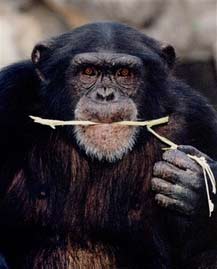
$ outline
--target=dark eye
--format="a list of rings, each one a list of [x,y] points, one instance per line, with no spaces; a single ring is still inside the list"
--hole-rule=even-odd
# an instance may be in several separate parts
[[[82,70],[82,74],[88,76],[96,76],[97,74],[97,70],[93,67],[86,67]]]
[[[79,79],[81,83],[82,83],[85,88],[89,88],[90,87],[95,83],[96,83],[96,82],[98,78],[98,74],[101,72],[99,71],[93,66],[85,66],[80,69],[80,71],[79,75],[80,75]]]
[[[133,74],[132,73],[131,70],[128,68],[121,68],[117,71],[116,75],[119,77],[126,77],[124,78],[129,77]]]
[[[134,70],[131,69],[127,67],[123,67],[119,69],[118,69],[115,74],[115,78],[118,84],[124,86],[124,87],[128,87],[134,83],[135,81],[135,74]]]

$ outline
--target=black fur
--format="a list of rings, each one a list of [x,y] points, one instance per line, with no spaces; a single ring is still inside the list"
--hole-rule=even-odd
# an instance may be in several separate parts
[[[78,268],[148,268],[152,269],[187,268],[194,268],[190,259],[199,255],[202,263],[208,263],[206,256],[200,256],[203,252],[216,248],[217,236],[216,217],[195,223],[193,219],[185,217],[158,207],[155,203],[153,194],[150,188],[153,164],[162,158],[161,143],[144,130],[140,131],[135,148],[121,160],[115,163],[100,162],[87,157],[70,136],[72,127],[53,130],[33,123],[28,116],[33,115],[54,119],[69,120],[74,118],[73,109],[78,99],[67,87],[65,75],[73,56],[78,53],[103,51],[124,53],[140,57],[144,65],[144,83],[138,94],[134,99],[139,108],[139,118],[146,120],[170,115],[172,121],[166,126],[155,128],[176,143],[193,145],[213,158],[217,158],[217,128],[216,113],[207,100],[187,86],[173,77],[170,69],[173,64],[171,56],[167,62],[166,55],[162,51],[160,43],[127,26],[115,23],[96,23],[81,27],[53,39],[45,44],[46,50],[37,66],[46,80],[41,81],[31,61],[20,62],[5,68],[0,72],[0,194],[0,251],[4,256],[10,268],[18,269],[23,268],[29,269]],[[212,257],[217,256],[215,251]]]

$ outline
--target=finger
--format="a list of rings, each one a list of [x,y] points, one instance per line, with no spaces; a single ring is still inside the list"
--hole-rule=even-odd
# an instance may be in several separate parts
[[[163,159],[164,160],[182,169],[186,170],[188,169],[192,171],[200,173],[201,171],[201,167],[193,160],[183,152],[179,150],[169,150],[165,152],[164,153],[162,157]]]
[[[188,188],[194,191],[200,191],[204,186],[204,181],[202,176],[198,175],[198,173],[193,172],[189,169],[185,171],[169,163],[164,161],[161,161],[154,164],[153,173],[154,177],[161,178],[172,183],[181,185],[186,188]]]
[[[153,170],[153,175],[157,177],[165,179],[173,183],[181,182],[180,181],[180,179],[183,174],[184,171],[169,163],[164,161],[160,161],[160,162],[155,163]]]
[[[155,199],[158,205],[163,207],[166,208],[177,211],[177,212],[188,215],[191,215],[195,213],[194,210],[193,206],[191,204],[178,200],[168,197],[162,194],[157,194],[155,197]]]
[[[151,180],[152,186],[152,190],[165,195],[171,198],[173,198],[179,200],[181,199],[188,202],[197,201],[198,197],[198,196],[196,193],[189,189],[177,184],[173,184],[160,178],[152,178],[152,182]]]
[[[209,156],[203,153],[197,149],[192,146],[186,145],[180,145],[179,147],[178,145],[178,150],[179,150],[187,154],[193,155],[199,157],[204,157],[206,160],[211,162],[212,161],[213,161]]]

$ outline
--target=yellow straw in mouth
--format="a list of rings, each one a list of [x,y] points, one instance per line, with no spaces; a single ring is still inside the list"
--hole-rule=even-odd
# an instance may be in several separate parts
[[[96,125],[109,124],[116,125],[135,126],[151,126],[167,123],[169,119],[168,115],[167,117],[165,117],[153,120],[147,121],[123,121],[108,123],[103,123],[88,121],[81,121],[75,120],[69,121],[55,120],[40,118],[41,117],[30,116],[31,119],[36,123],[49,126],[54,129],[57,127],[55,126],[60,126],[73,125],[71,126],[78,125],[85,126],[92,125]]]

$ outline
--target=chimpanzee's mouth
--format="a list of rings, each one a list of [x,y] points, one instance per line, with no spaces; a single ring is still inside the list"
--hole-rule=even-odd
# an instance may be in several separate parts
[[[77,142],[85,151],[87,155],[94,157],[100,160],[104,159],[110,162],[113,162],[120,159],[128,152],[133,148],[136,139],[137,127],[130,126],[116,125],[111,123],[113,123],[125,120],[131,121],[137,119],[137,110],[134,104],[130,102],[123,103],[119,104],[114,104],[106,106],[95,106],[91,103],[90,105],[87,103],[80,101],[76,108],[75,113],[75,120],[89,120],[100,124],[95,125],[83,126],[75,126],[75,135]]]
[[[128,126],[121,126],[115,125],[108,123],[103,123],[103,124],[88,126],[75,126],[75,133],[77,141],[80,146],[85,149],[87,155],[93,156],[100,160],[105,159],[108,161],[112,162],[123,157],[123,155],[133,148],[135,140],[137,129],[136,127]]]

